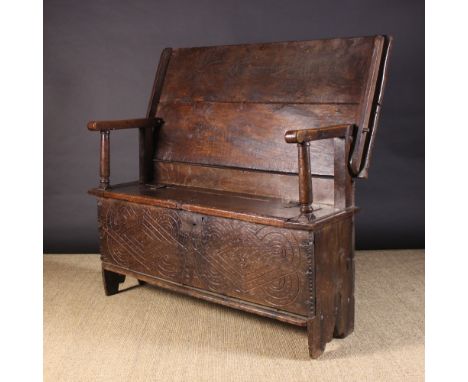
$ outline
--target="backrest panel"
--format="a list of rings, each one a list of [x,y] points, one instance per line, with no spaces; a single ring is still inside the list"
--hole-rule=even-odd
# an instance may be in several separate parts
[[[338,39],[277,43],[180,49],[174,49],[170,61],[160,102],[189,101],[247,102],[314,103],[360,103],[368,73],[374,45],[374,37]]]
[[[359,170],[361,161],[366,157],[375,111],[376,95],[379,91],[379,71],[388,52],[387,36],[368,37],[277,43],[178,49],[168,49],[164,57],[166,71],[157,106],[152,111],[165,122],[158,132],[154,154],[154,172],[164,171],[161,163],[171,163],[190,172],[214,167],[228,171],[264,171],[278,175],[277,183],[285,185],[281,197],[289,198],[291,187],[287,186],[292,178],[286,176],[297,174],[297,151],[295,146],[284,142],[284,131],[294,129],[304,129],[346,123],[355,124],[352,166]],[[334,149],[332,139],[311,143],[311,172],[319,178],[334,176]],[[208,174],[212,184],[223,184],[234,191],[252,190],[258,186],[256,176],[243,176],[243,185],[226,181],[226,174],[214,170]],[[180,182],[181,174],[165,170],[164,182]],[[183,177],[184,185],[198,187],[203,183],[191,176]],[[330,183],[327,178],[327,182],[316,182],[318,187],[329,193]],[[258,194],[267,195],[271,186],[265,181]]]
[[[156,183],[171,184],[224,191],[228,191],[245,194],[281,198],[287,201],[298,201],[298,175],[292,174],[282,174],[240,169],[210,166],[195,164],[172,162],[156,161],[154,169],[154,178]],[[334,205],[334,183],[333,178],[325,177],[313,177],[312,181],[314,192],[314,202],[323,204]]]
[[[165,121],[158,135],[157,142],[156,159],[168,161],[172,161],[291,173],[297,173],[297,150],[295,146],[284,142],[284,131],[291,129],[303,129],[342,123],[355,123],[356,105],[278,104],[196,102],[188,104],[161,104],[157,114]],[[311,142],[311,160],[313,174],[333,175],[333,140]]]

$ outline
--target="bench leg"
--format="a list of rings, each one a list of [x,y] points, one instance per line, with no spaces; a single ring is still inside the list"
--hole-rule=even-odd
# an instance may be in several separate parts
[[[118,293],[119,288],[119,284],[124,282],[125,280],[125,275],[122,275],[108,270],[102,269],[102,273],[104,288],[106,296],[110,296],[115,294]]]
[[[325,342],[323,337],[322,328],[322,321],[320,316],[316,316],[307,320],[307,325],[308,343],[309,353],[310,357],[314,359],[319,358],[323,353],[325,349]]]
[[[341,301],[338,307],[338,313],[333,336],[336,338],[344,338],[353,332],[354,328],[354,296],[341,295]]]
[[[345,338],[354,331],[354,314],[355,310],[354,289],[354,255],[352,250],[345,256],[341,256],[339,264],[342,281],[341,287],[339,293],[337,307],[337,315],[333,337],[337,338]]]

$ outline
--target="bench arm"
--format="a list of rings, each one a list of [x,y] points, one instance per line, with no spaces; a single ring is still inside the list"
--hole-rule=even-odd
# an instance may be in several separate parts
[[[325,139],[345,137],[348,135],[353,125],[347,124],[338,125],[318,128],[307,129],[301,130],[294,130],[286,131],[285,136],[285,141],[288,143],[295,143],[300,144],[312,141]]]
[[[145,118],[141,119],[118,120],[110,121],[92,121],[88,122],[87,126],[88,130],[93,131],[118,130],[120,129],[141,128],[149,128],[156,127],[162,123],[162,120],[159,118]]]
[[[298,147],[298,167],[299,189],[299,202],[302,215],[303,214],[309,214],[313,212],[312,204],[313,200],[309,144],[311,141],[336,138],[344,138],[347,142],[350,138],[353,125],[349,124],[343,124],[332,126],[300,130],[292,130],[286,131],[284,138],[287,143],[296,143]]]
[[[101,138],[100,145],[100,179],[99,188],[105,190],[110,188],[110,130],[115,130],[137,128],[141,131],[148,128],[154,128],[162,125],[163,120],[159,118],[145,118],[143,119],[134,119],[110,121],[90,121],[87,125],[88,130],[93,131],[100,131]]]

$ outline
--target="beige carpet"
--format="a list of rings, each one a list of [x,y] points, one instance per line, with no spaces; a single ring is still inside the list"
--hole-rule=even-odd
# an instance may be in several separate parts
[[[424,374],[424,251],[373,251],[356,253],[356,319],[355,332],[347,338],[329,343],[321,359],[314,361],[308,357],[306,332],[302,329],[215,305],[148,286],[131,288],[112,297],[105,297],[102,289],[99,257],[95,255],[44,255],[44,381],[51,381],[271,381],[422,381]],[[135,280],[127,278],[125,286],[136,285]]]

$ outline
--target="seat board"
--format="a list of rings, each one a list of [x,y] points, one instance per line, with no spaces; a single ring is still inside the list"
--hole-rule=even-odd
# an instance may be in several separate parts
[[[224,217],[262,224],[287,228],[311,230],[315,229],[320,225],[333,219],[339,219],[351,215],[356,208],[339,209],[323,204],[314,204],[314,215],[310,221],[301,221],[297,219],[300,215],[299,206],[295,203],[290,203],[278,198],[266,197],[222,191],[172,185],[141,185],[136,182],[117,185],[107,190],[93,189],[88,192],[95,196],[169,208],[184,210],[212,216]]]

